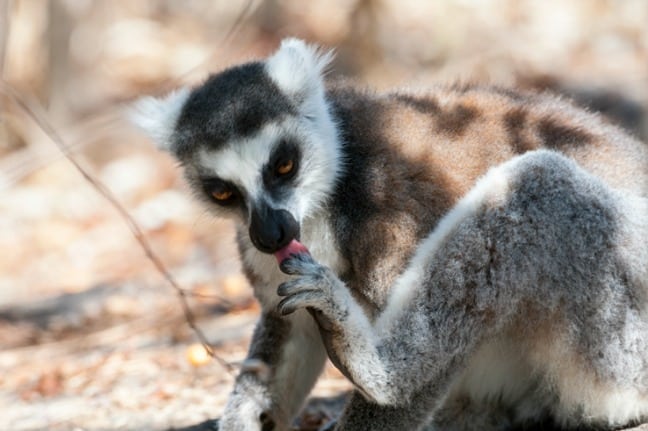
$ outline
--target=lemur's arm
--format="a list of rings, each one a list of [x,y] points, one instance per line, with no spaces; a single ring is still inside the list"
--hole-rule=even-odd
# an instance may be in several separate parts
[[[304,400],[322,369],[326,355],[316,324],[304,310],[284,318],[274,310],[264,311],[256,327],[245,364],[237,380],[219,425],[221,431],[238,430],[279,430],[288,429],[291,421],[301,407]]]
[[[369,320],[342,281],[329,269],[320,265],[307,255],[300,255],[284,262],[282,267],[288,273],[300,276],[281,285],[277,293],[285,298],[279,306],[280,311],[287,314],[301,307],[309,307],[318,323],[331,359],[365,396],[379,404],[394,406],[416,403],[426,406],[421,410],[429,412],[434,409],[436,399],[443,394],[447,383],[454,375],[462,359],[471,352],[489,325],[484,314],[466,312],[466,304],[459,301],[454,303],[441,300],[436,304],[426,304],[424,298],[416,296],[403,306],[402,312],[394,319],[389,330],[383,331]],[[446,288],[464,291],[465,286],[439,286],[439,290]],[[425,399],[418,400],[422,395],[417,394],[425,387]],[[421,279],[411,281],[422,286],[426,282]]]
[[[297,254],[281,263],[282,272],[298,276],[280,285],[277,293],[284,298],[277,307],[281,313],[288,314],[301,308],[309,308],[318,323],[329,355],[338,368],[370,399],[379,404],[393,406],[410,404],[422,397],[416,404],[424,404],[427,411],[432,411],[460,365],[485,335],[514,309],[515,298],[508,296],[505,304],[498,303],[491,277],[503,259],[494,259],[497,250],[488,227],[480,222],[482,198],[478,193],[474,201],[461,203],[453,211],[418,248],[408,267],[393,286],[385,308],[373,323],[354,298],[349,289],[329,268],[318,263],[309,254]]]

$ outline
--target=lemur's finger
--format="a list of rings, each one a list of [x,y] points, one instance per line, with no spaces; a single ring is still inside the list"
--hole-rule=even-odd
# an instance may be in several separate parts
[[[318,291],[308,290],[286,297],[280,301],[277,307],[279,311],[282,315],[288,315],[300,308],[311,307],[315,309],[320,309],[322,294]]]
[[[302,253],[298,254],[293,254],[289,257],[285,259],[281,262],[279,266],[281,271],[289,275],[301,275],[310,272],[316,263],[309,254]]]
[[[290,275],[298,275],[302,272],[300,271],[301,267],[298,260],[297,260],[295,255],[292,255],[292,257],[287,258],[282,261],[279,265],[280,270],[284,273]]]
[[[277,294],[282,297],[292,295],[302,291],[313,290],[318,290],[315,280],[311,279],[311,277],[306,276],[304,277],[300,277],[283,283],[278,286],[277,290]]]

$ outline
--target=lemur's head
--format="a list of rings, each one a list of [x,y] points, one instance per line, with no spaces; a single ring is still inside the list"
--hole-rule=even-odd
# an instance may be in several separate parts
[[[187,178],[197,194],[204,199],[217,215],[235,218],[248,225],[251,242],[261,251],[271,254],[299,237],[301,222],[315,212],[322,205],[334,186],[340,164],[336,129],[326,103],[322,73],[332,57],[330,53],[323,53],[299,40],[289,39],[283,41],[278,51],[262,62],[253,62],[230,68],[209,78],[205,83],[194,89],[181,89],[161,99],[143,97],[134,107],[132,120],[162,148],[171,152],[182,163]]]

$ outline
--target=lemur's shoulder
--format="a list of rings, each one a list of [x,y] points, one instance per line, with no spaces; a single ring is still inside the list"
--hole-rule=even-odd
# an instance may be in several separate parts
[[[611,185],[648,193],[645,180],[648,172],[648,146],[638,141],[597,114],[589,112],[565,98],[548,93],[538,93],[477,84],[441,85],[418,91],[405,90],[379,93],[345,83],[332,83],[327,87],[327,97],[339,127],[343,145],[349,154],[360,153],[363,163],[370,162],[372,155],[384,161],[392,168],[399,159],[417,163],[424,163],[433,171],[447,173],[446,184],[451,203],[464,195],[488,168],[528,151],[544,148],[554,150],[569,156]]]

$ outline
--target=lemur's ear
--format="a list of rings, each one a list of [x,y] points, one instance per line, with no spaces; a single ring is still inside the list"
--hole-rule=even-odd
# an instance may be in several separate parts
[[[324,51],[314,45],[309,45],[298,39],[291,38],[283,40],[277,52],[267,59],[266,64],[267,71],[269,75],[283,92],[304,108],[323,97],[323,74],[334,56],[333,51]]]
[[[128,118],[132,123],[147,134],[156,144],[161,149],[166,150],[170,150],[172,142],[171,138],[183,108],[191,90],[187,88],[181,88],[163,97],[159,98],[149,96],[140,98],[132,105],[128,111]]]

